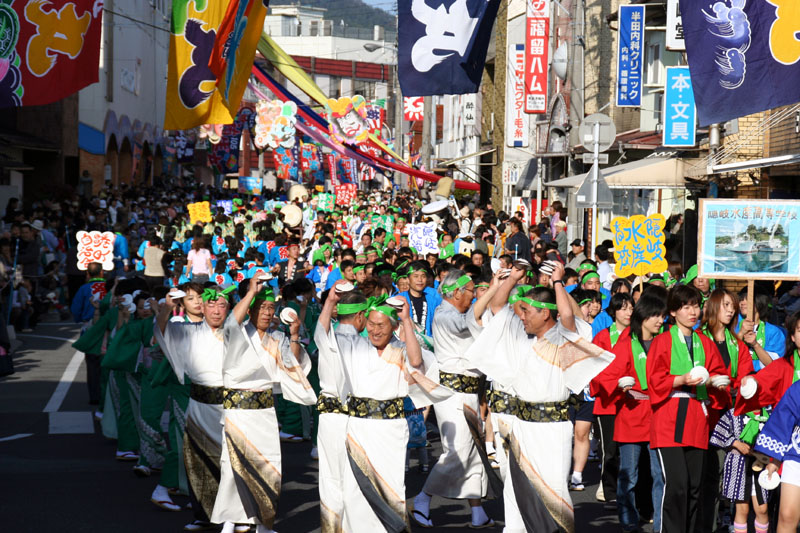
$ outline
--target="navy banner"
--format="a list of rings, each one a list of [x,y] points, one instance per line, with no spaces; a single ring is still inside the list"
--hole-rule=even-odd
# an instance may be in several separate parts
[[[722,122],[780,106],[800,102],[800,43],[795,36],[800,29],[800,11],[797,0],[722,0],[712,4],[706,0],[680,0],[685,42],[701,127]]]
[[[399,27],[398,44],[399,83],[404,97],[452,94],[466,94],[478,92],[493,24],[497,14],[500,0],[404,0],[398,0]]]

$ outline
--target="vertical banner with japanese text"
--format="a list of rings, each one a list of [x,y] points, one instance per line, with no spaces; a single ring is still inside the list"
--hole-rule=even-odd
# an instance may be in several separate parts
[[[526,37],[525,101],[524,112],[529,113],[545,113],[547,109],[549,42],[550,0],[527,0]]]
[[[671,147],[693,147],[696,142],[696,117],[697,113],[689,66],[682,67],[667,67],[666,72],[664,108],[663,146]]]
[[[619,18],[616,105],[620,107],[641,107],[643,68],[643,54],[642,45],[644,41],[645,21],[645,5],[620,5],[619,10]]]
[[[686,50],[684,38],[683,25],[679,0],[667,0],[667,18],[666,41],[666,46],[667,50],[682,51]]]
[[[506,104],[505,131],[506,144],[511,147],[527,147],[529,143],[529,116],[524,112],[525,98],[525,44],[512,44],[508,46],[506,86]]]

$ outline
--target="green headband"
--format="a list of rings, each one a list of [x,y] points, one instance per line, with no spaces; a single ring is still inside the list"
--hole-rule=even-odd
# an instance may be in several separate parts
[[[368,300],[367,302],[347,304],[337,304],[337,314],[341,316],[342,315],[349,315],[358,313],[367,310],[369,306]]]
[[[354,274],[359,272],[365,269],[365,266],[363,265],[359,265],[361,266],[356,266],[352,269]]]
[[[528,297],[519,297],[519,300],[533,307],[544,309],[553,310],[557,310],[557,305],[555,304],[547,303],[534,300]]]
[[[232,285],[231,286],[221,291],[217,291],[216,289],[212,288],[205,288],[201,296],[203,302],[211,301],[215,301],[222,297],[227,300],[229,294],[236,290],[236,286]]]
[[[582,277],[581,282],[582,284],[586,282],[586,280],[592,279],[596,279],[595,278],[599,280],[599,274],[596,274],[598,273],[592,271],[586,274]]]
[[[686,285],[687,285],[697,278],[698,274],[698,265],[694,265],[688,269],[685,276],[681,282]]]
[[[485,287],[488,288],[489,286],[489,284],[487,283],[478,283],[480,284],[476,284],[475,286],[476,290],[477,288],[481,288]]]
[[[581,306],[592,301],[592,299],[590,298],[586,298],[578,303],[579,306]]]
[[[275,302],[276,298],[274,292],[272,288],[264,288],[254,296],[250,303],[249,307],[252,308],[257,300],[262,300],[266,301]]]
[[[582,263],[578,268],[579,272],[581,270],[587,270],[596,271],[597,269],[598,268],[590,263]]]
[[[513,305],[519,301],[529,290],[533,288],[531,285],[518,285],[513,289],[514,293],[509,297],[509,304]]]
[[[461,288],[465,287],[468,283],[472,282],[472,278],[468,275],[464,274],[454,282],[448,285],[442,285],[442,293],[449,293]]]
[[[373,311],[376,311],[381,313],[393,320],[398,321],[397,309],[387,305],[383,305],[388,298],[388,295],[383,295],[381,296],[368,298],[367,305],[368,303],[367,314]]]

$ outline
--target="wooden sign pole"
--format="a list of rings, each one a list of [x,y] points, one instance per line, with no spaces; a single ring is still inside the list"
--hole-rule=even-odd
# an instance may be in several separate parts
[[[750,279],[747,282],[747,319],[752,322],[754,319],[754,280]]]

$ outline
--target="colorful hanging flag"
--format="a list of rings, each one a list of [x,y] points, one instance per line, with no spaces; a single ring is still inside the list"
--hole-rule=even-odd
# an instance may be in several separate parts
[[[233,120],[233,115],[225,106],[219,93],[216,89],[217,78],[208,66],[218,29],[225,13],[226,3],[221,1],[195,0],[174,0],[169,54],[165,120],[164,129],[189,129],[205,124],[230,124]]]
[[[460,0],[456,2],[444,0],[427,1],[417,0],[398,0],[398,28],[399,80],[403,96],[416,96],[475,93],[479,88],[493,25],[501,0]]]
[[[336,154],[331,153],[326,155],[328,166],[329,175],[331,183],[331,185],[335,186],[339,184],[338,175],[338,169],[337,158]]]
[[[25,105],[42,105],[56,101],[78,91],[84,87],[98,81],[100,42],[102,22],[102,1],[90,0],[74,0],[26,1],[20,0],[15,2],[0,1],[0,107],[17,107]]]
[[[381,106],[373,104],[369,104],[366,109],[366,118],[369,128],[370,133],[380,138],[382,127],[385,122],[385,108]]]
[[[712,3],[705,0],[680,0],[680,8],[686,49],[700,126],[718,123],[800,101],[800,45],[796,35],[800,28],[800,11],[797,0],[737,1]]]
[[[242,133],[244,129],[251,130],[255,120],[255,113],[250,108],[242,108],[237,115],[236,119],[233,123],[225,125],[222,129],[222,133],[220,142],[212,146],[208,153],[209,163],[221,174],[237,173],[239,169],[240,142]]]
[[[367,105],[363,96],[356,95],[352,97],[341,97],[337,99],[328,99],[326,107],[331,135],[340,143],[355,144],[362,144],[366,142],[370,133],[370,127],[367,121]]]
[[[297,105],[293,101],[285,102],[277,100],[260,100],[256,105],[257,112],[254,141],[257,147],[263,149],[269,147],[274,149],[278,147],[291,148],[295,142]]]
[[[232,115],[238,111],[245,88],[246,89],[255,55],[257,45],[263,28],[269,0],[236,0],[229,3],[219,27],[209,62],[210,69],[217,78],[217,87],[223,102]]]
[[[285,179],[298,180],[298,167],[297,163],[298,157],[298,152],[296,145],[290,148],[279,147],[273,150],[273,158],[275,165],[277,178]]]
[[[424,97],[404,97],[403,102],[404,120],[409,121],[416,121],[423,120],[424,112]]]

